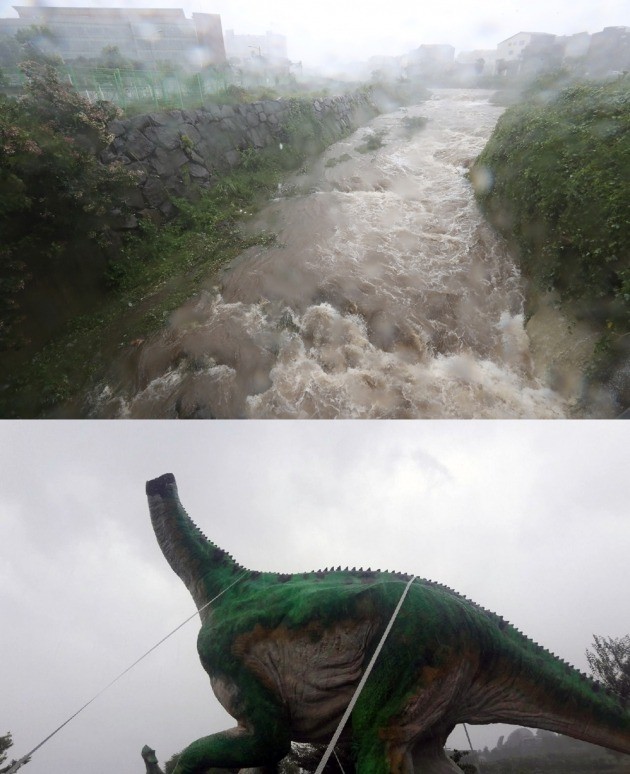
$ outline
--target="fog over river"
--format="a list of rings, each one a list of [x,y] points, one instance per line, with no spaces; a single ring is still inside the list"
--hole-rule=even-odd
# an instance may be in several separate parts
[[[272,246],[250,248],[223,273],[219,287],[209,288],[173,314],[167,327],[141,347],[132,375],[113,377],[92,394],[92,417],[258,417],[319,418],[562,417],[569,411],[565,399],[535,378],[524,323],[521,279],[504,246],[478,212],[466,174],[467,165],[482,149],[503,109],[489,104],[489,91],[439,90],[424,104],[382,115],[345,140],[329,148],[306,172],[292,177],[246,228],[274,232],[278,241]],[[373,133],[382,133],[382,147],[364,153],[357,150]],[[414,117],[427,117],[425,128],[413,128]]]

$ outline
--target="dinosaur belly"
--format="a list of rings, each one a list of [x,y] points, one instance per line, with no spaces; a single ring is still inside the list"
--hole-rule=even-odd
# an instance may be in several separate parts
[[[292,736],[295,741],[315,742],[329,739],[353,695],[362,674],[368,645],[376,624],[368,620],[342,622],[326,626],[316,623],[300,630],[282,627],[271,630],[258,626],[251,632],[237,638],[234,648],[245,664],[278,699],[288,713]]]

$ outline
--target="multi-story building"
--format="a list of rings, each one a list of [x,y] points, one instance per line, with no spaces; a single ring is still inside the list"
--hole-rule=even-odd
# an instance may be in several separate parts
[[[601,76],[630,71],[630,27],[624,26],[616,26],[614,27],[606,27],[600,32],[594,33],[591,37],[590,46],[586,56],[586,65],[589,75]]]
[[[497,49],[496,69],[499,74],[534,74],[541,70],[559,66],[580,67],[580,72],[589,77],[604,77],[630,71],[630,27],[622,26],[607,27],[591,35],[583,32],[568,36],[556,36],[546,33],[519,32],[498,44]]]
[[[562,58],[561,48],[556,42],[556,36],[548,33],[528,32],[520,32],[497,44],[496,70],[499,74],[514,74],[526,71],[534,72],[539,69],[543,60],[552,56]]]
[[[586,32],[582,32],[571,35],[558,37],[557,40],[563,47],[564,55],[565,60],[574,60],[579,59],[587,55],[590,45],[591,36]]]
[[[13,6],[19,15],[17,19],[0,19],[0,33],[15,35],[18,30],[35,25],[46,27],[47,33],[44,43],[47,53],[57,54],[66,62],[82,57],[90,59],[100,56],[104,48],[116,47],[124,58],[152,65],[164,61],[187,65],[197,69],[205,65],[222,63],[226,60],[220,15],[195,12],[189,20],[182,9],[77,8],[38,6]]]
[[[403,76],[407,62],[406,57],[384,56],[373,56],[368,59],[367,66],[370,75],[377,78],[384,77],[390,79],[395,79]]]
[[[456,59],[457,64],[472,66],[474,73],[478,75],[493,75],[495,72],[497,53],[496,49],[478,49],[458,52]]]
[[[449,44],[422,44],[409,54],[409,59],[418,65],[432,67],[442,67],[450,65],[454,62],[455,48]]]
[[[441,75],[448,72],[454,68],[455,48],[449,44],[422,44],[416,49],[411,51],[407,56],[406,75],[411,78]]]
[[[287,40],[285,36],[269,31],[264,35],[235,34],[233,30],[225,30],[225,49],[228,59],[248,60],[254,58],[262,58],[271,63],[277,63],[287,59]]]
[[[520,32],[499,43],[497,47],[497,59],[509,62],[518,60],[522,60],[525,49],[530,46],[534,45],[539,47],[554,44],[556,36],[548,33],[526,32]]]

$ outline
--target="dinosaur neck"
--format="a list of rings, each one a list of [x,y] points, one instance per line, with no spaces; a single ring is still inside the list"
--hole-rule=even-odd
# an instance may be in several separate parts
[[[162,552],[172,568],[185,584],[199,609],[233,582],[239,573],[244,572],[244,568],[234,561],[231,556],[207,539],[187,514],[179,500],[175,480],[173,474],[166,474],[158,478],[147,482],[146,489],[153,528]]]

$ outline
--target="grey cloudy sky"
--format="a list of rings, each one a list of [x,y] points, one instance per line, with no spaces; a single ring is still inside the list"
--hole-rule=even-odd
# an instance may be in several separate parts
[[[460,50],[496,47],[497,43],[522,30],[565,34],[600,31],[604,26],[630,25],[630,6],[626,0],[484,0],[478,3],[467,0],[443,0],[438,3],[422,3],[415,0],[364,0],[359,4],[349,0],[320,0],[309,2],[290,0],[270,0],[264,3],[254,0],[139,0],[127,3],[122,0],[57,0],[47,3],[40,0],[0,0],[0,16],[14,15],[10,8],[15,4],[27,5],[36,2],[46,5],[84,6],[181,7],[189,14],[193,11],[220,13],[224,29],[233,29],[239,34],[263,34],[267,29],[287,35],[290,59],[331,68],[353,60],[364,60],[373,55],[401,55],[423,43],[450,43]]]
[[[0,423],[0,732],[13,731],[16,757],[28,751],[195,609],[187,591],[163,558],[152,533],[144,493],[145,480],[169,471],[176,474],[184,507],[207,534],[249,568],[290,572],[334,565],[397,569],[446,583],[513,622],[529,636],[583,669],[593,632],[617,637],[630,632],[630,587],[627,570],[630,541],[627,500],[628,434],[624,422],[424,422],[26,423]],[[95,701],[38,752],[28,767],[29,774],[143,772],[140,750],[145,743],[155,747],[162,762],[196,738],[233,725],[213,696],[195,651],[196,618]],[[496,730],[471,728],[476,745],[496,740]]]

